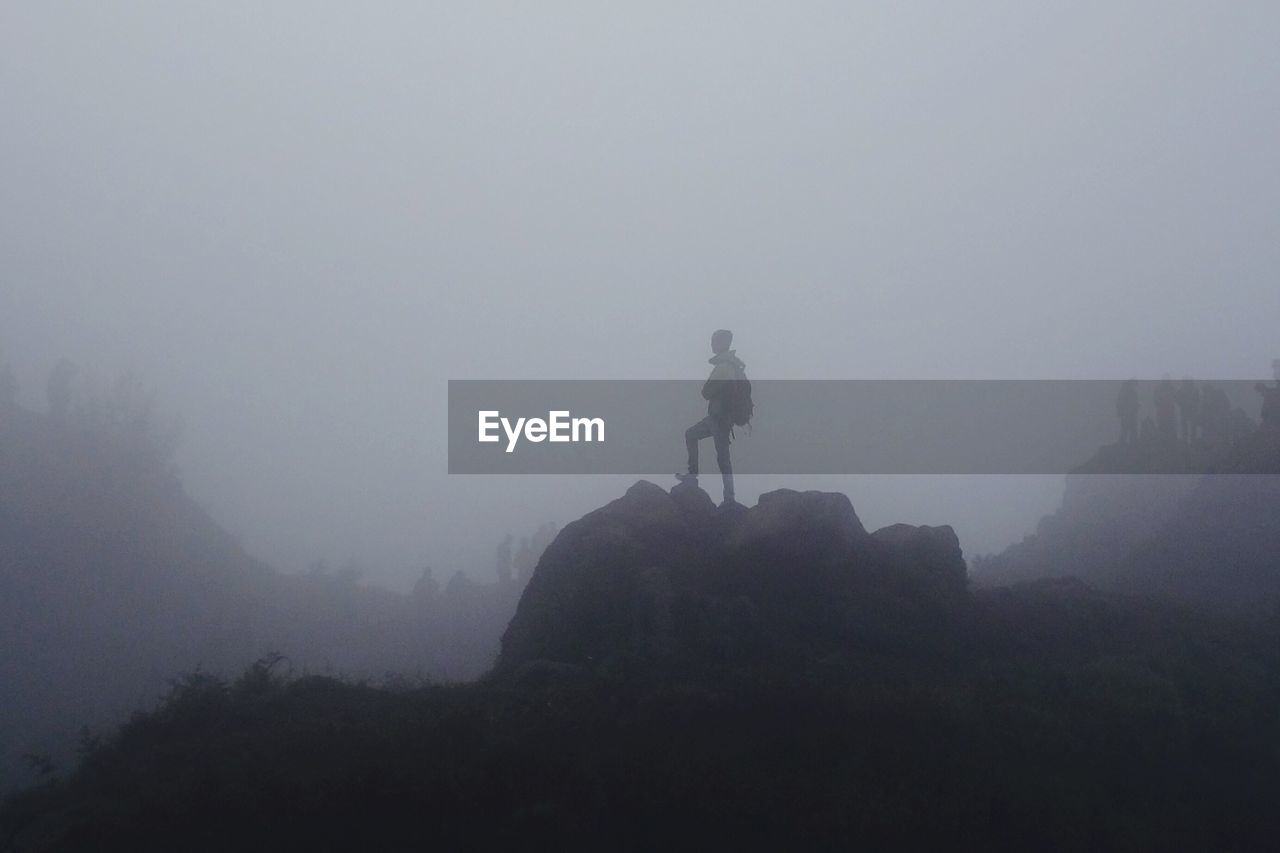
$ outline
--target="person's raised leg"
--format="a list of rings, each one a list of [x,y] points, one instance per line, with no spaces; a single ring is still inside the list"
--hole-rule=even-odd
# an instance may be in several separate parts
[[[711,418],[707,417],[687,429],[685,435],[688,458],[688,474],[684,476],[677,475],[680,480],[697,478],[699,467],[699,453],[698,444],[700,440],[714,434],[714,425]]]

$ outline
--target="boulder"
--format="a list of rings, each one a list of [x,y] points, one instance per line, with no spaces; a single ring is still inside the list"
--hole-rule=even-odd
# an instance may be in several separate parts
[[[705,492],[688,482],[667,491],[640,480],[620,498],[565,527],[543,555],[504,636],[495,675],[508,677],[532,661],[548,661],[586,667],[657,666],[699,667],[781,660],[801,661],[878,646],[881,650],[922,622],[928,632],[939,624],[938,610],[962,603],[966,594],[964,561],[952,528],[896,526],[869,535],[845,494],[783,489],[763,494],[756,506],[715,506]]]
[[[935,576],[954,591],[963,591],[967,584],[967,569],[958,537],[951,526],[916,526],[905,524],[895,524],[875,531],[871,536],[872,540],[896,553],[897,560],[916,566],[922,571]]]
[[[540,659],[573,663],[586,663],[646,644],[654,626],[663,621],[654,614],[654,600],[664,601],[671,584],[669,577],[699,562],[715,511],[687,490],[679,500],[653,483],[641,480],[628,489],[624,496],[564,527],[543,554],[504,635],[498,670],[509,670],[529,660]]]

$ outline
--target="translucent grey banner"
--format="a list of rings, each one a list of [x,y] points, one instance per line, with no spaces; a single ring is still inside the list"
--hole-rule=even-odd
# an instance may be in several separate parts
[[[738,426],[730,450],[735,474],[1054,474],[1075,471],[1106,445],[1120,445],[1178,454],[1182,445],[1191,461],[1221,454],[1236,438],[1256,428],[1262,396],[1255,381],[1195,382],[1197,396],[1169,397],[1183,386],[1181,382],[1136,381],[1126,390],[1122,381],[1034,380],[752,380],[755,413],[749,430]],[[669,474],[685,469],[685,430],[708,415],[700,380],[451,380],[448,387],[448,465],[452,474]],[[702,473],[716,472],[714,443],[709,438],[700,444]]]

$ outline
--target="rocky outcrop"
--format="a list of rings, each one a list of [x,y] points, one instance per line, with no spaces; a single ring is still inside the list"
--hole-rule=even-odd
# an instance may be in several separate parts
[[[830,656],[888,650],[907,654],[919,644],[902,636],[923,623],[938,628],[954,622],[966,599],[965,563],[952,529],[899,525],[868,534],[845,495],[812,491],[779,490],[762,495],[756,507],[715,506],[703,491],[686,483],[669,491],[640,480],[619,499],[567,526],[542,556],[504,638],[496,674],[511,675],[548,662],[588,667],[643,666],[701,667],[755,661],[810,662]]]

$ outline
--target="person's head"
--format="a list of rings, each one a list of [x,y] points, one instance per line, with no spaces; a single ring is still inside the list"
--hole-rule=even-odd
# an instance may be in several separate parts
[[[733,335],[731,331],[724,329],[719,329],[712,334],[711,345],[714,354],[720,354],[726,352],[729,348],[732,342]]]

